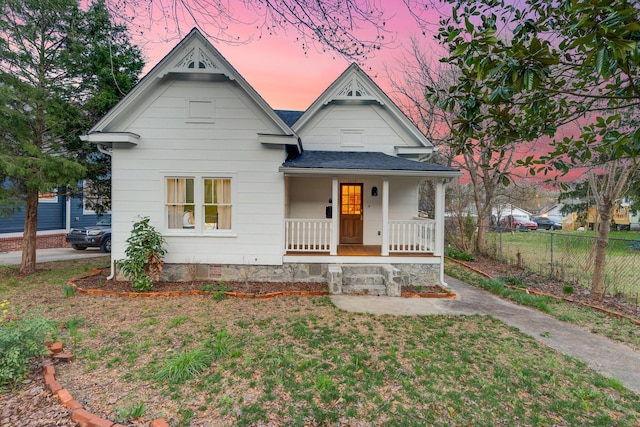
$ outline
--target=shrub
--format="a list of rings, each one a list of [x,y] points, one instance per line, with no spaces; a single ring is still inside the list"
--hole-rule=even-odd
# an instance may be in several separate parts
[[[569,294],[573,294],[574,292],[574,287],[570,285],[566,285],[562,287],[564,293]]]
[[[15,320],[0,322],[0,390],[13,383],[22,379],[27,371],[29,362],[32,357],[41,356],[47,353],[44,343],[48,333],[52,333],[55,329],[51,323],[40,317],[33,317]]]
[[[446,247],[445,250],[445,255],[451,258],[460,260],[465,261],[474,261],[475,259],[473,255],[467,252],[463,251],[460,250],[453,247]]]
[[[153,288],[153,281],[159,279],[162,272],[163,264],[163,258],[167,251],[164,248],[165,241],[161,234],[152,226],[149,223],[150,219],[146,217],[133,224],[131,235],[127,240],[128,245],[124,253],[128,258],[117,263],[127,278],[131,281],[133,287],[136,291],[141,292],[147,291]]]

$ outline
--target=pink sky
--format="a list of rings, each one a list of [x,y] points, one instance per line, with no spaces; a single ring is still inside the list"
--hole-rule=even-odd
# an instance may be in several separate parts
[[[237,46],[210,40],[221,53],[274,109],[305,110],[352,62],[341,57],[332,52],[321,53],[319,48],[311,47],[305,54],[301,42],[296,41],[297,31],[293,28],[278,31],[275,35],[264,34],[260,37],[260,32],[254,24],[232,26],[229,32],[251,41]],[[431,50],[437,51],[441,49],[433,37],[433,31],[437,31],[437,25],[432,25],[427,29],[432,32],[424,35],[402,2],[394,0],[379,0],[386,7],[385,13],[392,18],[385,23],[389,33],[384,37],[394,42],[375,53],[375,57],[366,60],[360,65],[373,79],[384,90],[394,99],[384,67],[395,70],[397,75],[402,75],[402,65],[410,55],[411,38],[416,37]],[[147,63],[146,72],[158,63],[178,42],[183,37],[177,37],[170,41],[163,41],[167,36],[166,30],[161,28],[146,32],[147,38],[154,30],[157,35],[155,39],[133,40],[141,46]],[[532,154],[532,144],[523,144],[518,151],[518,155],[525,156]],[[431,23],[438,23],[439,12],[431,11],[427,17]],[[181,30],[184,37],[189,31],[191,26],[185,25]],[[537,175],[533,180],[540,181],[549,177]],[[514,172],[518,175],[526,175],[526,170]],[[241,17],[248,21],[252,18]],[[440,58],[434,58],[435,63]]]
[[[349,66],[351,62],[330,52],[321,54],[314,46],[305,53],[300,42],[296,41],[296,31],[292,27],[286,31],[280,30],[276,36],[266,34],[261,37],[258,29],[253,25],[238,25],[236,30],[232,28],[231,32],[252,39],[247,44],[236,46],[213,41],[213,44],[225,57],[274,109],[304,110]],[[385,11],[391,18],[385,27],[391,32],[385,38],[395,40],[391,46],[384,47],[372,58],[365,61],[361,66],[384,90],[388,90],[389,86],[385,78],[384,66],[396,68],[400,59],[410,45],[409,41],[412,36],[419,36],[427,43],[434,43],[432,35],[422,36],[420,30],[402,2],[391,0],[381,2],[388,7]],[[156,64],[177,44],[178,40],[167,42],[147,40],[142,46],[147,65],[145,72]],[[163,36],[162,31],[156,31],[159,41]],[[183,35],[189,32],[190,28],[182,28]],[[437,23],[437,15],[431,20]]]

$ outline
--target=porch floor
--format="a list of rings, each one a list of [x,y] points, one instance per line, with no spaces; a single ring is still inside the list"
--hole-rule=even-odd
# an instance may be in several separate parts
[[[382,245],[371,245],[349,244],[339,244],[337,250],[337,256],[381,256],[382,250]],[[389,254],[390,257],[426,257],[433,256],[433,253],[427,252],[420,252],[400,253],[394,252]],[[298,252],[288,251],[285,255],[316,256],[328,256],[330,252]]]

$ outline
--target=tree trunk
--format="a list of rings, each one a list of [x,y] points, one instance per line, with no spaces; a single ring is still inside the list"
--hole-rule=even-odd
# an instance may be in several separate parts
[[[601,212],[598,234],[595,245],[595,257],[591,291],[591,298],[598,301],[603,299],[604,294],[604,286],[606,259],[606,255],[610,231],[611,225],[611,218],[610,213],[613,208],[605,208],[606,212]]]
[[[31,274],[35,272],[36,268],[36,244],[37,228],[38,206],[38,192],[35,190],[27,190],[25,218],[22,248],[22,258],[20,270],[20,274]]]
[[[487,254],[487,239],[486,235],[487,229],[489,225],[489,218],[485,215],[478,215],[478,223],[476,247],[478,253],[483,254]]]

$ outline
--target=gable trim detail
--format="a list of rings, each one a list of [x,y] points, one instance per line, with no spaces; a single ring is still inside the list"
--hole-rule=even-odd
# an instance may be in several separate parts
[[[284,122],[258,93],[202,34],[198,29],[194,28],[187,36],[164,57],[130,92],[95,125],[89,130],[88,134],[113,131],[121,117],[126,117],[129,110],[140,104],[145,95],[151,92],[167,78],[181,78],[179,77],[202,79],[223,79],[233,81],[255,102],[284,135],[289,135],[294,133],[291,128]]]

